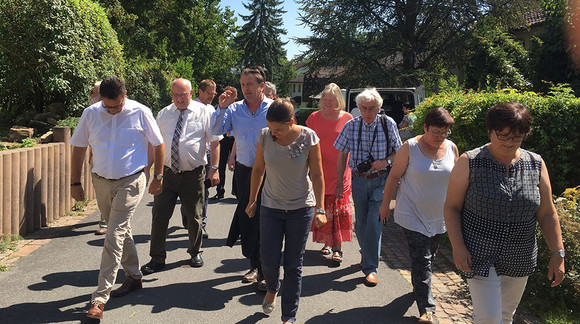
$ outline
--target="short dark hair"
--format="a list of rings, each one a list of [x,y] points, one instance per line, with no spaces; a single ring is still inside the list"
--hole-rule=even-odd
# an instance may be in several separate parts
[[[241,73],[240,77],[244,75],[251,75],[255,76],[259,84],[265,82],[266,80],[266,75],[264,69],[260,66],[255,66],[253,67],[246,67]]]
[[[486,126],[489,134],[492,130],[501,131],[506,128],[510,128],[510,133],[518,132],[526,136],[531,133],[531,127],[533,120],[528,109],[525,106],[518,102],[504,102],[496,105],[489,109],[487,113]]]
[[[213,80],[209,79],[204,79],[199,83],[198,88],[199,89],[203,91],[204,91],[209,87],[216,87],[216,83]]]
[[[124,82],[122,79],[112,76],[114,77],[107,77],[102,81],[99,89],[99,93],[102,98],[111,99],[116,99],[126,94],[126,87]]]
[[[438,107],[430,110],[426,115],[424,122],[425,126],[428,128],[431,126],[443,128],[452,127],[454,124],[454,120],[446,109],[442,107]]]
[[[266,120],[270,122],[286,123],[293,119],[294,115],[294,107],[290,99],[286,98],[278,98],[270,105],[266,114]]]

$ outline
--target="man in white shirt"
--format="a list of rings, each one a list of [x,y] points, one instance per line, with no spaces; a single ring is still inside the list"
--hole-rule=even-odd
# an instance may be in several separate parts
[[[204,167],[207,163],[206,154],[208,143],[212,143],[212,164],[216,164],[219,156],[219,137],[211,134],[210,129],[210,118],[212,112],[207,105],[192,101],[192,89],[190,81],[182,78],[173,81],[171,88],[173,103],[160,111],[156,119],[165,142],[164,180],[162,193],[154,198],[150,248],[151,261],[140,269],[145,275],[150,274],[165,268],[166,251],[165,247],[168,225],[176,204],[177,197],[181,199],[182,209],[187,219],[187,228],[189,235],[189,245],[188,252],[191,257],[191,264],[194,268],[203,266],[203,261],[201,257],[202,229],[202,222],[201,218],[204,198],[204,181],[206,177]],[[211,169],[208,177],[213,186],[219,182],[219,176],[215,169]]]
[[[112,76],[102,81],[100,88],[101,101],[85,109],[70,141],[73,147],[71,173],[71,196],[78,201],[85,200],[85,195],[80,180],[87,147],[91,146],[93,155],[92,160],[92,179],[100,212],[110,228],[105,236],[97,289],[92,295],[91,300],[92,305],[86,316],[102,320],[104,307],[110,296],[116,297],[125,295],[131,291],[142,288],[142,274],[140,270],[136,247],[132,236],[131,217],[142,197],[146,187],[144,169],[148,164],[148,143],[153,144],[155,167],[155,178],[150,185],[149,192],[155,195],[161,193],[162,165],[164,150],[163,138],[149,108],[135,101],[127,99],[125,83],[120,79]],[[120,264],[124,268],[126,279],[120,288],[112,290]]]

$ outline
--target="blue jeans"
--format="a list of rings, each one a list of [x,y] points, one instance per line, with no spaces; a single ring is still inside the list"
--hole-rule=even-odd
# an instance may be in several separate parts
[[[260,213],[260,252],[262,268],[269,292],[274,293],[280,289],[280,264],[283,263],[284,275],[281,301],[282,321],[295,322],[302,285],[302,267],[305,248],[314,214],[314,207],[308,207],[295,210],[286,210],[274,209],[262,206]],[[282,258],[283,239],[285,239],[284,250],[284,257]]]
[[[362,270],[365,275],[377,272],[380,255],[380,251],[382,231],[382,222],[380,221],[379,208],[382,202],[385,184],[388,172],[370,180],[359,176],[353,172],[352,175],[352,193],[355,210],[355,231],[359,244],[363,261],[362,266]]]
[[[432,264],[435,259],[439,244],[442,234],[438,234],[432,237],[429,237],[418,232],[412,231],[407,229],[403,229],[408,243],[409,253],[411,260],[411,278],[416,302],[420,314],[430,311],[435,313],[435,303],[431,289]]]

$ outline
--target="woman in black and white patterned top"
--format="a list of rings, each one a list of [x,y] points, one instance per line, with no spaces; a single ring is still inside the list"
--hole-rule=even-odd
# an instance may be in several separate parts
[[[553,251],[547,275],[552,280],[551,287],[557,286],[562,281],[564,274],[564,253],[558,216],[552,201],[552,192],[546,165],[539,155],[520,148],[521,143],[531,131],[532,119],[528,110],[519,103],[512,102],[497,104],[488,111],[486,124],[491,143],[462,154],[451,173],[444,210],[445,221],[452,246],[455,265],[467,276],[473,304],[474,323],[512,323],[513,316],[523,294],[528,277],[536,267],[537,251],[535,227],[537,221],[549,247]]]

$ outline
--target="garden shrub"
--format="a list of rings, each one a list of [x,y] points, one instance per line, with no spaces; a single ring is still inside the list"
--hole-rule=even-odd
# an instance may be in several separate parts
[[[172,102],[170,94],[171,81],[175,78],[175,74],[170,67],[158,60],[132,60],[127,63],[125,75],[125,81],[127,89],[127,97],[143,104],[150,108],[155,114],[163,108]]]
[[[319,109],[315,108],[300,108],[295,114],[296,122],[300,125],[306,125],[306,123],[305,123],[310,114]]]
[[[435,107],[443,107],[449,110],[455,121],[450,139],[456,143],[461,153],[486,144],[489,140],[485,124],[487,110],[498,103],[510,101],[520,102],[529,109],[534,120],[532,133],[522,144],[523,148],[539,153],[546,163],[550,176],[553,192],[557,194],[563,193],[563,197],[557,199],[556,206],[560,219],[564,244],[566,252],[565,264],[567,273],[563,282],[559,287],[551,288],[547,275],[547,267],[550,256],[550,252],[539,229],[537,233],[538,249],[538,268],[530,277],[521,303],[538,314],[573,319],[577,320],[580,308],[580,210],[578,203],[580,196],[580,172],[577,166],[580,156],[580,149],[577,123],[580,119],[580,100],[572,95],[570,89],[564,86],[551,88],[549,95],[542,96],[532,92],[519,92],[511,89],[492,92],[479,92],[452,90],[427,98],[416,110],[417,119],[412,128],[417,135],[423,133],[423,123],[426,112]],[[543,322],[549,320],[544,317]]]
[[[48,106],[54,103],[64,103],[64,110],[56,113],[67,115],[80,115],[88,100],[88,94],[95,81],[110,75],[120,75],[124,68],[122,49],[115,32],[111,27],[104,11],[99,4],[89,0],[0,0],[0,78],[0,112],[6,121],[25,111],[45,112]]]
[[[423,134],[423,122],[426,112],[435,107],[443,107],[449,110],[455,121],[450,139],[456,143],[461,153],[486,144],[489,140],[485,124],[487,110],[499,102],[516,101],[521,103],[529,109],[534,120],[532,134],[522,143],[522,147],[529,150],[540,154],[546,163],[550,176],[553,192],[557,194],[561,193],[565,188],[577,186],[580,182],[580,169],[576,166],[580,158],[579,133],[580,107],[580,99],[574,97],[569,88],[560,86],[552,88],[548,96],[541,96],[533,92],[520,92],[510,89],[493,92],[449,91],[427,98],[416,110],[417,120],[413,125],[413,129],[416,134]]]
[[[577,321],[580,314],[580,204],[580,186],[566,189],[562,197],[556,199],[556,207],[560,220],[563,241],[566,253],[565,261],[566,275],[561,285],[555,288],[550,287],[551,281],[547,279],[547,270],[551,252],[544,239],[538,226],[537,232],[538,252],[538,263],[537,270],[529,278],[522,303],[540,315],[564,316]]]

